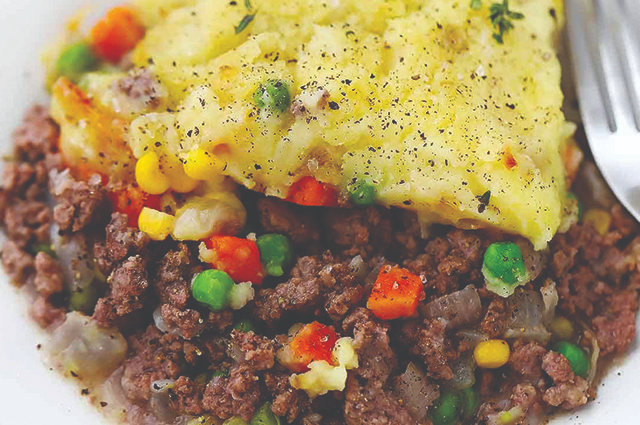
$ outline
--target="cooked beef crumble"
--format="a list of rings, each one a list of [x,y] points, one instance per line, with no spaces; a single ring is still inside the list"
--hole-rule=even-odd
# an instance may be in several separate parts
[[[195,243],[155,242],[135,228],[129,227],[126,215],[111,211],[107,190],[98,181],[88,182],[72,179],[52,201],[46,190],[49,173],[62,171],[57,152],[58,130],[42,108],[36,107],[27,114],[24,124],[15,134],[14,160],[6,166],[0,197],[0,213],[8,239],[2,250],[2,265],[15,284],[33,286],[32,316],[43,327],[62,322],[68,309],[72,289],[64,281],[64,268],[49,249],[52,225],[60,235],[82,239],[86,256],[106,278],[104,288],[88,313],[103,327],[117,327],[128,340],[128,352],[119,372],[131,422],[148,421],[153,409],[152,383],[172,379],[167,408],[174,416],[210,414],[222,419],[238,416],[248,421],[264,401],[270,401],[273,412],[290,424],[398,424],[427,423],[416,420],[395,384],[411,361],[423,368],[432,387],[445,389],[459,371],[455,368],[481,338],[504,338],[516,314],[513,303],[486,290],[481,270],[483,253],[490,243],[508,238],[497,233],[437,227],[423,240],[416,218],[404,211],[372,207],[365,209],[324,209],[303,207],[245,192],[248,204],[256,206],[257,216],[250,226],[256,233],[277,232],[288,236],[300,254],[290,272],[281,278],[269,278],[256,289],[255,299],[242,311],[211,312],[191,298],[191,277],[203,270]],[[596,343],[600,351],[600,369],[613,356],[626,352],[634,338],[640,276],[640,239],[638,226],[618,204],[611,207],[612,226],[602,235],[588,223],[578,223],[552,241],[548,250],[537,254],[542,265],[537,277],[524,288],[536,291],[550,279],[557,285],[559,312],[576,326],[574,339],[589,352]],[[481,369],[475,373],[481,404],[469,423],[490,423],[498,412],[514,408],[531,415],[578,407],[595,397],[594,377],[576,376],[565,356],[551,350],[547,340],[510,336],[511,354],[508,364],[498,369]],[[349,372],[345,392],[333,392],[313,399],[289,383],[290,372],[278,363],[275,352],[283,345],[290,324],[316,320],[334,327],[341,335],[353,338],[360,365]],[[386,263],[400,264],[422,277],[426,296],[414,317],[390,321],[378,320],[365,305],[379,268]],[[460,317],[434,315],[429,302],[465,289],[478,300],[478,308]],[[242,318],[254,321],[255,331],[235,331],[232,325]]]

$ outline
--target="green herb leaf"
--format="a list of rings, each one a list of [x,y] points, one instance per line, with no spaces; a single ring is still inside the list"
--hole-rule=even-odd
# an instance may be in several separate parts
[[[247,10],[251,11],[252,7],[250,0],[245,0],[244,3]]]
[[[472,10],[477,10],[481,9],[482,5],[482,0],[471,0],[470,6]]]
[[[238,26],[235,27],[235,33],[238,34],[240,33],[247,28],[248,25],[252,22],[255,17],[255,14],[248,14],[250,15],[245,15],[241,21]]]
[[[504,34],[514,28],[514,26],[511,20],[520,20],[525,17],[522,13],[511,11],[509,8],[509,4],[508,0],[503,0],[503,3],[495,3],[490,6],[490,13],[489,17],[495,30],[493,37],[498,43],[503,44],[504,42]]]

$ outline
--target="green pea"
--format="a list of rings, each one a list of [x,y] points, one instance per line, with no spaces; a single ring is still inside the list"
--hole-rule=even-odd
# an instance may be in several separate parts
[[[257,243],[262,263],[268,275],[278,277],[282,276],[287,268],[293,263],[293,251],[290,242],[286,236],[278,234],[266,234],[257,238]]]
[[[271,409],[271,403],[267,402],[261,406],[250,421],[250,425],[280,425],[280,421],[279,417],[274,414]]]
[[[252,322],[251,321],[247,319],[243,319],[236,323],[232,328],[241,332],[249,332],[254,330],[254,326]]]
[[[507,284],[512,285],[517,283],[526,276],[527,272],[524,262],[521,250],[515,243],[508,242],[492,243],[487,249],[484,255],[484,262],[483,267],[492,277],[497,278]]]
[[[470,419],[475,413],[480,404],[479,394],[472,388],[466,388],[459,393],[461,401],[462,406],[461,411],[461,417],[464,419]]]
[[[56,66],[56,71],[58,75],[66,77],[72,81],[77,82],[83,73],[94,70],[99,66],[99,60],[93,52],[90,46],[86,42],[82,41],[68,47],[62,52],[57,61]]]
[[[553,350],[565,356],[569,362],[571,368],[575,374],[584,378],[587,376],[590,368],[590,361],[586,353],[583,349],[576,345],[566,341],[560,341],[553,345]]]
[[[461,401],[459,396],[454,392],[443,392],[440,396],[429,410],[429,415],[434,425],[454,425],[458,420],[460,412]]]
[[[195,276],[192,282],[192,293],[194,298],[198,301],[208,306],[213,311],[220,311],[228,307],[229,303],[230,294],[235,285],[234,282],[228,274],[220,270],[209,269]]]
[[[230,377],[229,370],[225,369],[221,369],[219,370],[214,372],[211,377],[213,378],[218,377]]]
[[[369,182],[364,180],[357,180],[354,184],[350,186],[348,190],[351,202],[355,205],[360,206],[368,206],[374,204],[376,199],[377,191],[375,186]]]
[[[286,82],[279,80],[269,80],[264,84],[260,85],[254,93],[254,100],[259,108],[263,109],[264,108],[271,110],[273,112],[281,113],[288,109],[291,102],[291,97],[289,92],[289,88]]]
[[[98,289],[94,283],[92,283],[82,288],[77,288],[71,292],[69,300],[69,309],[73,311],[79,311],[88,314],[92,313],[99,297],[99,293]]]
[[[233,417],[229,419],[225,420],[222,425],[248,425],[242,418],[238,417]]]
[[[577,203],[578,215],[578,219],[581,221],[583,217],[584,213],[583,205],[582,204],[577,197],[573,192],[568,192],[566,197],[570,200],[574,201]]]

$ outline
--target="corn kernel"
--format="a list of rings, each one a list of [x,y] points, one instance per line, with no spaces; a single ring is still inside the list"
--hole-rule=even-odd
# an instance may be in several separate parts
[[[583,220],[591,224],[599,234],[604,235],[608,232],[610,227],[611,221],[611,215],[607,211],[599,209],[589,209],[585,214]]]
[[[552,333],[557,339],[564,340],[570,340],[572,336],[574,331],[572,323],[566,318],[561,316],[556,316],[549,325],[549,327]]]
[[[501,367],[508,362],[510,355],[510,350],[507,341],[494,339],[480,342],[475,348],[474,352],[474,356],[476,363],[479,367],[493,369]]]
[[[138,222],[139,229],[146,234],[153,240],[164,240],[173,231],[175,220],[174,216],[152,209],[144,207],[139,215]]]
[[[164,175],[160,169],[160,161],[158,155],[154,152],[147,152],[136,162],[135,173],[136,180],[141,189],[145,192],[156,195],[164,193],[169,189],[170,185],[169,179]]]
[[[168,157],[165,161],[165,166],[164,170],[169,178],[171,189],[179,193],[188,193],[194,190],[200,182],[190,177],[185,173],[183,165],[178,160],[173,157]]]
[[[213,154],[202,148],[198,148],[190,152],[184,164],[184,170],[188,177],[198,180],[211,180],[222,173],[225,163]]]

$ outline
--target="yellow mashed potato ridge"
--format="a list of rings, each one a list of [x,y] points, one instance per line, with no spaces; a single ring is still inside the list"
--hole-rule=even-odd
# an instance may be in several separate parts
[[[136,66],[149,68],[166,91],[161,109],[132,115],[126,139],[137,159],[151,149],[174,166],[203,151],[214,154],[224,173],[248,188],[283,198],[297,179],[309,175],[344,190],[355,179],[367,180],[377,186],[377,203],[416,210],[424,223],[445,223],[464,228],[494,227],[529,238],[537,248],[543,248],[559,228],[566,194],[564,169],[560,152],[573,130],[561,111],[560,67],[553,44],[563,14],[561,0],[511,0],[510,8],[524,14],[500,44],[495,41],[486,0],[480,10],[471,10],[468,0],[369,0],[252,0],[250,10],[244,1],[215,0],[139,0],[135,3],[149,31],[131,57]],[[290,88],[293,108],[280,115],[259,110],[253,94],[265,80],[284,80]],[[111,86],[95,76],[86,83],[93,97],[106,99]],[[235,30],[248,13],[256,16],[241,32]],[[490,190],[490,202],[484,209],[479,198]]]

